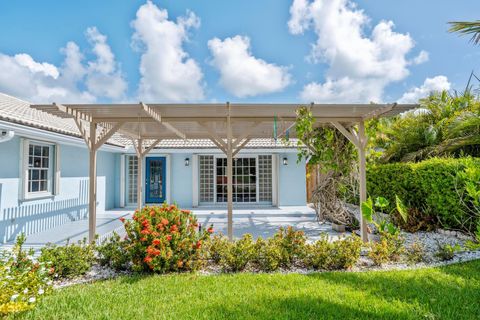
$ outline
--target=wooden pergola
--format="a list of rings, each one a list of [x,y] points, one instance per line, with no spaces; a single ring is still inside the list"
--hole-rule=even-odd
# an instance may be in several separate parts
[[[89,150],[89,241],[94,240],[96,232],[96,204],[97,150],[115,134],[123,136],[128,143],[134,146],[138,160],[137,198],[139,210],[143,202],[142,159],[163,139],[209,139],[227,156],[227,200],[228,238],[233,239],[233,204],[232,163],[234,156],[253,138],[273,138],[274,130],[280,137],[287,129],[291,138],[295,136],[294,127],[296,112],[300,105],[295,104],[149,104],[140,102],[139,104],[66,104],[32,105],[32,107],[62,118],[73,118]],[[418,105],[380,104],[310,104],[310,109],[318,125],[332,125],[357,147],[359,157],[360,202],[366,201],[366,162],[365,155],[366,139],[364,122],[372,118],[390,116],[414,109]],[[367,228],[361,214],[361,238],[367,242]]]

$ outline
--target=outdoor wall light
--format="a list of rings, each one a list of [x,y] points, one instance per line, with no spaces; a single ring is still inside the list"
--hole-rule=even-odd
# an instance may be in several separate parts
[[[283,160],[283,165],[286,165],[284,166],[288,165],[288,161],[287,157],[284,157]]]
[[[185,166],[189,166],[190,159],[189,158],[185,158],[185,163],[184,161],[185,165]]]

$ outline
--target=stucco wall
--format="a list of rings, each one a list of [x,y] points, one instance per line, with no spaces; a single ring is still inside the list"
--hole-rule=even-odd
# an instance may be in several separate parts
[[[172,203],[176,202],[180,207],[192,207],[193,193],[193,186],[192,188],[193,177],[192,154],[182,153],[179,153],[170,155],[171,177],[171,199]],[[185,166],[185,158],[190,158],[190,166]]]
[[[306,172],[305,161],[302,160],[300,163],[297,163],[297,153],[287,153],[279,154],[278,173],[278,196],[279,206],[297,206],[306,205]],[[285,156],[288,160],[288,165],[283,165],[283,159]]]
[[[87,217],[88,197],[88,150],[84,148],[67,145],[60,145],[60,166],[61,174],[59,195],[42,199],[19,201],[20,168],[20,138],[16,137],[10,141],[0,144],[0,243],[12,240],[21,232],[28,234],[45,230],[73,220],[83,219]],[[119,190],[116,181],[116,162],[117,154],[99,151],[98,156],[98,173],[97,188],[98,213],[102,213],[106,209],[110,209],[119,205],[114,201]]]

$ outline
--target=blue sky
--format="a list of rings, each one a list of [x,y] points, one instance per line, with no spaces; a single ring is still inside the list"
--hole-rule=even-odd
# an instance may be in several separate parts
[[[170,0],[148,2],[144,1],[17,1],[0,2],[0,91],[35,102],[152,101],[185,101],[332,102],[411,102],[432,89],[448,88],[462,90],[471,70],[477,70],[480,48],[469,43],[467,38],[447,33],[447,20],[479,20],[480,1],[416,0],[397,1],[301,0],[226,1]],[[67,69],[65,61],[66,47],[70,41],[77,45],[70,47],[71,58],[81,56],[76,69]],[[299,9],[297,18],[293,17],[294,1]],[[380,32],[376,40],[372,34],[377,28]],[[141,19],[136,16],[142,7],[144,11]],[[168,12],[168,18],[158,15]],[[146,66],[141,70],[142,59]],[[160,28],[174,28],[166,31]]]

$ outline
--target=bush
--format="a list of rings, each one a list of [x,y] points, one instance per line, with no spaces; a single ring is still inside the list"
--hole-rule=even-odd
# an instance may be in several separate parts
[[[380,232],[380,242],[370,242],[370,251],[368,255],[375,265],[381,265],[388,262],[393,261],[399,261],[401,256],[404,252],[404,239],[399,232],[394,233],[384,232]]]
[[[221,251],[220,264],[225,271],[237,272],[245,269],[248,263],[254,260],[256,255],[255,248],[255,242],[254,242],[251,234],[244,234],[241,239],[232,242],[228,242],[224,252]]]
[[[16,238],[16,243],[11,251],[5,250],[1,253],[0,262],[0,316],[5,316],[12,313],[16,313],[32,309],[41,298],[51,291],[50,267],[48,263],[39,262],[35,262],[32,256],[34,251],[30,250],[28,253],[21,248],[25,241],[25,236],[22,234]]]
[[[348,237],[334,241],[329,241],[328,235],[321,235],[323,236],[312,245],[307,245],[307,253],[304,259],[304,262],[307,267],[311,267],[316,270],[331,270],[350,269],[358,262],[362,245],[362,241],[358,236],[352,235]]]
[[[258,238],[255,244],[256,262],[260,270],[267,271],[265,272],[275,271],[279,269],[282,259],[283,261],[282,249],[279,245],[279,242],[274,239],[263,240],[262,238]]]
[[[406,256],[407,262],[412,264],[419,263],[425,261],[425,250],[423,246],[420,242],[414,242],[407,248],[406,249]]]
[[[116,270],[128,270],[130,266],[131,257],[126,242],[121,240],[120,236],[115,232],[112,237],[104,240],[101,245],[97,246],[97,259],[100,265],[107,266]]]
[[[277,245],[281,255],[281,258],[279,262],[282,267],[288,268],[292,266],[294,262],[304,258],[305,252],[305,248],[306,238],[303,231],[297,231],[292,227],[290,226],[286,228],[281,227],[279,230],[274,236],[273,240]]]
[[[47,244],[47,246],[41,249],[41,254],[38,261],[51,264],[54,271],[54,277],[67,278],[83,275],[90,270],[95,260],[95,250],[94,252],[95,243],[87,244],[86,238],[76,244],[70,244],[68,243],[64,246],[59,246],[51,244]]]
[[[222,256],[225,254],[229,247],[229,242],[228,238],[221,234],[217,235],[212,236],[214,237],[209,238],[207,242],[206,243],[205,248],[207,252],[207,256],[212,262],[216,264],[220,263]]]
[[[437,251],[435,255],[437,257],[442,261],[452,260],[454,258],[455,252],[459,251],[461,250],[460,246],[456,245],[452,245],[445,243],[441,243],[437,241]]]
[[[369,194],[372,198],[382,196],[388,199],[390,204],[389,212],[395,209],[394,205],[395,195],[399,196],[410,209],[410,220],[403,226],[400,219],[393,219],[403,228],[412,230],[427,229],[439,224],[448,229],[459,229],[470,232],[475,229],[479,216],[474,214],[472,201],[462,201],[467,194],[466,187],[472,185],[466,179],[464,172],[469,172],[480,166],[480,158],[463,158],[459,159],[443,158],[433,158],[417,163],[397,163],[369,166],[367,176],[367,186]]]
[[[212,227],[202,231],[198,231],[198,226],[197,219],[187,210],[181,210],[174,205],[169,205],[165,203],[161,206],[146,206],[140,211],[134,213],[132,221],[123,221],[127,234],[125,245],[131,258],[133,271],[151,271],[159,273],[163,273],[173,271],[182,271],[198,269],[204,261],[204,250],[203,245],[213,231]]]

